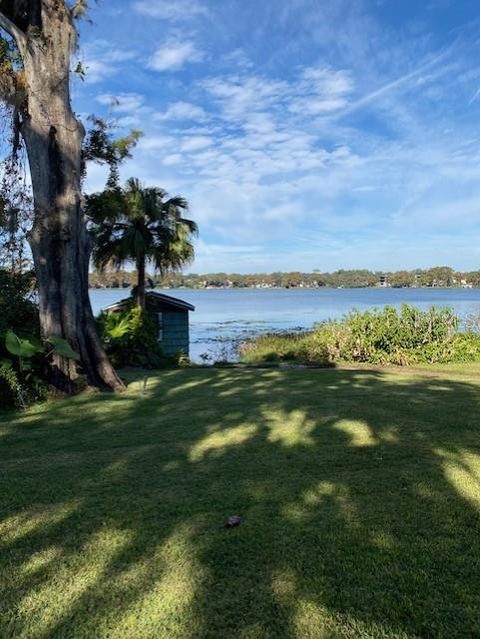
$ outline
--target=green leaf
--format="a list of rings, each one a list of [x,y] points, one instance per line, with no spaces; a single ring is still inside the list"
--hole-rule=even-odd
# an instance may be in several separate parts
[[[81,62],[78,62],[74,70],[74,74],[75,73],[79,76],[82,81],[85,81],[86,73],[85,69],[82,64]]]
[[[79,361],[81,356],[75,351],[71,347],[67,340],[63,338],[56,336],[50,336],[47,340],[52,346],[53,353],[72,360]]]
[[[122,318],[119,323],[115,325],[108,329],[108,336],[114,339],[118,339],[124,336],[130,329],[130,324],[128,318]]]
[[[24,358],[20,360],[20,369],[22,372],[27,371],[31,371],[33,370],[33,366],[31,361],[32,360]]]
[[[0,368],[1,368],[5,370],[9,370],[13,369],[13,365],[12,361],[5,358],[0,358]]]
[[[6,349],[12,354],[21,358],[31,358],[38,352],[40,352],[44,349],[37,343],[33,343],[37,340],[31,339],[23,339],[19,337],[12,331],[8,330],[6,334],[5,341]]]

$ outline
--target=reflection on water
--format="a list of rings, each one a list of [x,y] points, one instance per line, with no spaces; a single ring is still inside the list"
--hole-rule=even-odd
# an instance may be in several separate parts
[[[379,288],[375,289],[218,289],[202,290],[180,289],[162,290],[162,292],[186,300],[196,307],[196,311],[190,314],[190,354],[193,361],[202,362],[201,354],[206,354],[213,360],[234,358],[234,346],[237,342],[265,332],[310,329],[318,320],[337,319],[354,308],[364,310],[389,304],[399,306],[403,303],[408,303],[422,309],[432,306],[450,306],[463,318],[480,316],[480,289],[397,289]],[[93,308],[96,314],[104,307],[129,295],[128,289],[90,290]]]

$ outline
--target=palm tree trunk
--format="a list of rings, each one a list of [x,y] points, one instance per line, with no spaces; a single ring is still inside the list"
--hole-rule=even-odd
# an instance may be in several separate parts
[[[144,311],[146,302],[145,297],[145,255],[137,256],[136,264],[137,272],[137,285],[136,298],[137,306]]]

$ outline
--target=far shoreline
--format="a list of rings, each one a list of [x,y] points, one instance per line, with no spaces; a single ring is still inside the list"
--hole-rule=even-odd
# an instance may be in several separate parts
[[[193,290],[197,291],[218,290],[315,290],[377,290],[381,291],[390,290],[480,290],[480,286],[340,286],[336,287],[332,286],[240,286],[236,287],[222,286],[192,287],[188,286],[155,286],[149,290]],[[90,285],[88,290],[123,290],[127,291],[131,289],[131,286],[94,286]]]

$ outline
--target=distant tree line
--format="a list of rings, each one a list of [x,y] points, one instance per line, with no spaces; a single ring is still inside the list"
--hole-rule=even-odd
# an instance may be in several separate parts
[[[381,272],[362,269],[356,270],[340,270],[330,273],[315,271],[311,273],[293,272],[284,273],[278,272],[267,274],[230,274],[226,273],[192,274],[170,273],[163,276],[146,273],[147,286],[153,287],[188,288],[315,288],[362,288],[384,286],[397,288],[414,287],[480,287],[480,270],[471,272],[460,272],[446,266],[439,266],[428,269],[417,269],[409,271]],[[136,284],[137,275],[135,271],[117,270],[90,273],[90,286],[96,288],[130,288]]]

